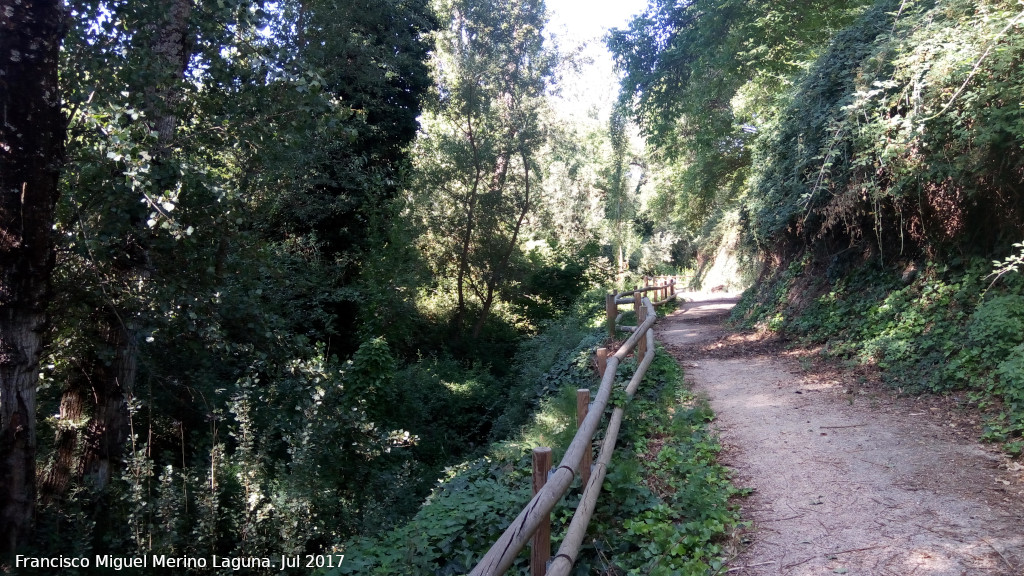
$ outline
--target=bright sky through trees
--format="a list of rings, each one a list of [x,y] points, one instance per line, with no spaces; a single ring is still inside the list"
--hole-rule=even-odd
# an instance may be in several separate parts
[[[561,85],[561,100],[557,105],[563,112],[579,117],[585,117],[588,111],[596,107],[600,112],[600,117],[604,122],[617,92],[618,78],[614,71],[611,57],[604,44],[603,37],[608,29],[625,26],[634,15],[646,8],[646,0],[548,0],[546,4],[550,13],[549,31],[558,36],[563,50],[570,50],[584,41],[589,43],[582,56],[591,60],[584,65],[579,75],[567,75]]]
[[[557,27],[564,26],[568,27],[570,32],[582,38],[587,38],[601,35],[606,29],[623,26],[634,15],[639,12],[646,6],[646,2],[642,0],[548,0],[547,5],[551,14],[551,23]]]

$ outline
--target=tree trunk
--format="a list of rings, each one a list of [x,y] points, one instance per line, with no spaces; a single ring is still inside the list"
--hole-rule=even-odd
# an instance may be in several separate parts
[[[466,277],[468,273],[469,258],[473,228],[475,207],[478,196],[477,191],[479,175],[470,192],[466,204],[466,224],[463,234],[461,249],[459,255],[459,262],[457,274],[457,296],[458,300],[454,326],[455,330],[461,330],[462,322],[465,315],[466,306],[465,289]]]
[[[0,553],[10,553],[24,546],[29,537],[35,500],[36,396],[51,273],[54,261],[52,229],[66,125],[62,114],[57,72],[64,13],[59,0],[0,0],[0,107],[4,115],[0,127]]]
[[[108,365],[101,361],[95,361],[92,374],[94,385],[92,392],[94,401],[93,415],[86,433],[81,468],[82,474],[96,490],[103,490],[120,465],[124,446],[130,435],[130,417],[127,399],[134,387],[137,363],[137,332],[131,324],[123,326],[114,318],[106,327],[107,333],[104,339],[112,348],[115,354],[113,361]]]
[[[86,398],[82,394],[84,387],[72,384],[62,393],[54,450],[54,457],[40,487],[41,499],[44,505],[57,504],[63,499],[74,475],[77,464],[76,456],[79,446],[80,424],[85,417]]]
[[[138,361],[138,324],[129,310],[111,309],[102,322],[103,345],[114,352],[114,360],[108,364],[99,358],[92,359],[91,380],[91,395],[96,403],[85,438],[81,467],[83,479],[96,490],[103,490],[120,467],[124,448],[130,433],[130,418],[128,401],[135,387]],[[154,188],[152,197],[159,197],[163,189],[173,188],[177,176],[166,175],[177,172],[159,169],[169,162],[172,155],[177,123],[177,107],[182,98],[182,83],[190,56],[189,23],[192,6],[192,0],[170,0],[163,20],[153,27],[154,35],[151,46],[153,82],[146,88],[146,115],[157,137],[153,158]],[[150,275],[149,230],[143,219],[127,232],[128,265],[120,271],[126,285],[144,284]],[[72,395],[80,392],[68,390]]]
[[[472,339],[476,339],[480,337],[485,320],[489,314],[495,298],[497,289],[499,288],[512,255],[517,245],[522,226],[530,208],[530,186],[528,157],[523,152],[522,159],[524,166],[524,196],[522,206],[506,251],[487,282],[487,294],[484,299],[482,308],[472,330]]]
[[[467,119],[467,132],[470,144],[473,149],[474,163],[474,179],[469,191],[466,203],[466,223],[461,244],[457,274],[457,293],[458,303],[453,326],[456,331],[461,331],[466,308],[465,287],[466,277],[469,270],[469,259],[475,216],[475,209],[478,198],[480,184],[482,177],[482,172],[478,146],[475,137],[471,115]]]
[[[191,54],[189,34],[189,23],[192,7],[192,0],[170,0],[163,23],[158,26],[152,49],[156,74],[156,83],[147,89],[147,114],[154,129],[158,134],[157,148],[155,156],[156,160],[165,160],[169,157],[176,130],[177,120],[175,109],[182,99],[182,89],[181,85]]]

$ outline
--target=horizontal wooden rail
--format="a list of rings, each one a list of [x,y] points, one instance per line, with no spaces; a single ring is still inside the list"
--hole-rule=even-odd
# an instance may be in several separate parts
[[[499,576],[509,569],[521,550],[548,521],[551,511],[570,486],[586,455],[590,455],[593,438],[609,399],[619,363],[635,348],[642,357],[625,392],[630,399],[635,393],[654,357],[654,335],[651,329],[657,317],[654,307],[675,298],[675,283],[674,279],[663,284],[606,296],[608,332],[612,336],[621,317],[617,310],[619,304],[635,304],[639,326],[629,327],[633,332],[615,353],[604,360],[604,369],[599,389],[589,410],[579,423],[579,428],[557,468],[549,474],[546,482],[472,570],[470,576]],[[584,479],[585,486],[581,500],[559,552],[548,568],[548,574],[567,575],[574,563],[591,517],[613,452],[624,414],[624,408],[618,405],[612,412],[598,461],[589,479]],[[643,295],[653,291],[666,297],[654,303]],[[543,574],[544,570],[534,567],[534,574]]]
[[[656,319],[654,308],[647,298],[642,300],[649,311],[649,315],[615,353],[608,357],[605,372],[592,406],[556,469],[552,471],[546,483],[535,495],[474,568],[469,576],[495,576],[504,574],[541,524],[548,518],[551,511],[570,486],[578,470],[584,451],[590,451],[593,437],[599,425],[610,397],[616,372],[619,364],[637,345],[641,338],[645,338]],[[653,350],[653,346],[648,346],[648,350]]]
[[[663,284],[643,287],[632,290],[626,290],[615,295],[615,304],[634,304],[636,294],[645,294],[646,292],[668,290],[669,296],[674,296],[676,292],[675,290],[676,282],[674,277],[667,282]],[[671,299],[667,297],[663,300]],[[658,305],[656,301],[654,305]]]
[[[617,440],[618,433],[624,416],[624,408],[616,405],[610,419],[599,457],[589,482],[586,485],[580,502],[574,514],[562,543],[547,570],[547,576],[567,576],[575,563],[590,521],[595,510],[598,498]],[[655,355],[654,351],[655,347],[653,329],[646,332],[647,352],[626,388],[627,397],[632,398]],[[653,305],[650,310],[653,316]]]
[[[675,279],[671,278],[665,284],[654,286],[649,286],[621,292],[613,295],[609,293],[606,304],[607,308],[608,328],[609,336],[614,337],[615,331],[634,332],[636,327],[618,324],[622,318],[622,313],[617,313],[617,306],[624,304],[635,304],[635,298],[637,294],[642,294],[653,291],[662,291],[666,294],[665,298],[658,300],[651,299],[654,306],[660,306],[676,299]],[[612,321],[614,316],[614,324]]]

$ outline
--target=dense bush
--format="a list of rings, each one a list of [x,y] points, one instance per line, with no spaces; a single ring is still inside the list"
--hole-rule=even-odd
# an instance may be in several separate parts
[[[985,254],[1021,237],[1024,208],[1018,186],[1024,167],[1024,112],[1017,104],[1022,87],[1019,66],[1024,44],[1014,30],[1022,24],[1019,11],[1010,1],[982,5],[956,0],[903,4],[882,0],[837,36],[786,98],[780,113],[756,145],[748,207],[750,233],[764,249],[772,249],[781,237],[801,238],[806,244],[822,244],[835,252],[851,243],[874,248],[884,260],[924,254],[943,259],[964,251]]]
[[[387,533],[345,540],[341,547],[347,556],[343,566],[331,574],[455,574],[467,572],[529,500],[530,450],[534,445],[548,445],[554,447],[556,460],[575,432],[575,390],[582,387],[593,387],[596,381],[591,362],[594,349],[601,339],[602,329],[593,327],[594,306],[589,304],[594,298],[584,298],[588,303],[577,308],[576,312],[550,324],[540,335],[523,343],[517,356],[513,375],[500,385],[491,387],[493,403],[487,413],[457,417],[479,427],[494,423],[490,438],[495,440],[483,455],[448,468],[417,514],[408,522]]]

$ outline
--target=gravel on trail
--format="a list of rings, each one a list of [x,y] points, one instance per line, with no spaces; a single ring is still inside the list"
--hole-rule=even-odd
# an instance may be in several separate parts
[[[960,397],[907,398],[878,383],[876,375],[836,367],[813,350],[791,348],[769,336],[731,332],[722,325],[737,298],[731,295],[687,293],[687,304],[657,323],[658,340],[677,358],[696,390],[710,398],[723,451],[722,460],[733,472],[735,484],[752,490],[751,495],[737,501],[749,526],[734,537],[735,556],[721,573],[737,576],[774,575],[802,576],[838,574],[892,576],[1024,576],[1024,467],[989,446],[977,443],[981,416]]]

